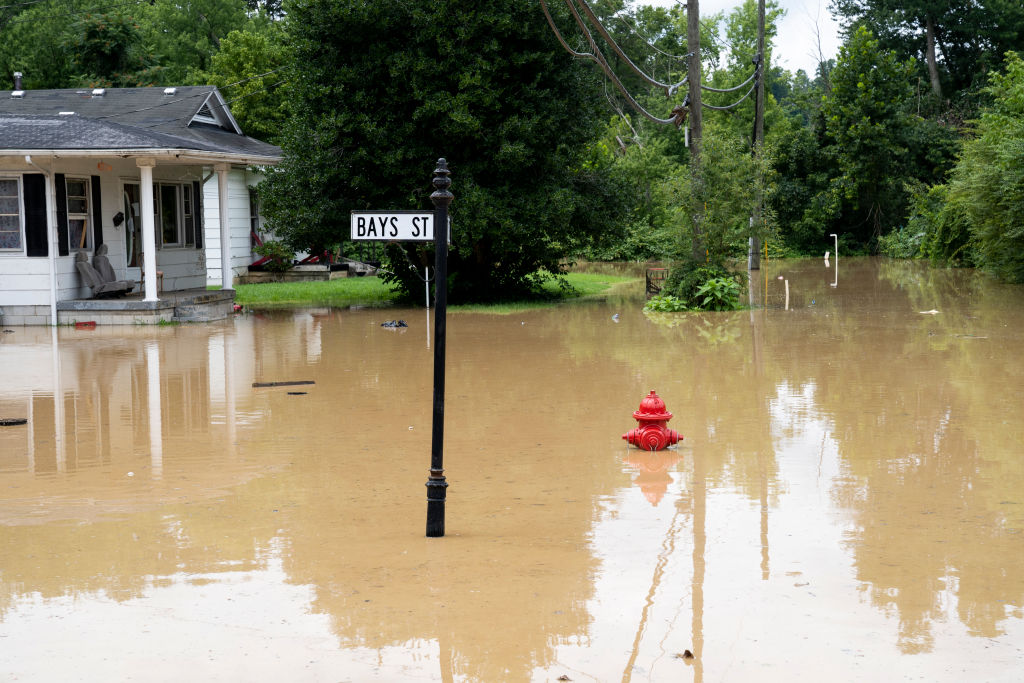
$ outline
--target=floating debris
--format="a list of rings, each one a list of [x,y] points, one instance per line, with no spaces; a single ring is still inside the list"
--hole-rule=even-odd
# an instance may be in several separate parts
[[[932,310],[924,311],[920,311],[921,314],[930,315],[935,315],[939,313],[939,311],[935,309],[930,309]]]
[[[292,395],[296,396],[301,395],[307,395],[307,392],[303,391],[290,391],[286,393],[288,394],[286,395]]]
[[[563,674],[556,679],[559,681],[571,681],[572,679],[568,676]]]
[[[687,649],[682,653],[676,653],[674,656],[675,658],[689,661],[694,659],[694,655],[691,651]]]
[[[381,324],[382,327],[389,328],[404,328],[408,327],[407,323],[403,320],[390,320],[392,321],[387,321]]]
[[[27,423],[27,418],[0,418],[0,426],[13,426],[22,425]]]
[[[290,381],[268,382],[256,382],[252,383],[252,387],[257,388],[304,385],[311,385],[315,384],[315,381]]]

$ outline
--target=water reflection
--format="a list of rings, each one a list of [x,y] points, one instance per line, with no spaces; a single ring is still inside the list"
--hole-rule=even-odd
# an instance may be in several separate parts
[[[28,424],[0,430],[0,669],[30,679],[69,677],[44,643],[81,641],[90,624],[107,624],[108,642],[128,642],[134,626],[149,628],[115,668],[104,644],[82,653],[87,681],[147,672],[150,659],[206,666],[212,677],[278,671],[277,658],[314,678],[473,680],[787,680],[808,669],[839,680],[924,676],[932,680],[1013,680],[1024,630],[1024,579],[1014,569],[1024,557],[1024,472],[1017,457],[1024,446],[1021,291],[966,272],[935,271],[909,264],[843,258],[843,286],[819,259],[768,264],[750,284],[752,311],[650,318],[641,312],[642,284],[611,302],[505,316],[450,314],[446,465],[450,483],[447,538],[422,538],[430,434],[431,350],[424,344],[423,311],[275,311],[213,325],[86,331],[21,329],[0,339],[0,416],[24,415]],[[621,437],[637,401],[653,387],[666,402],[686,440],[677,451],[623,453]],[[304,396],[252,383],[313,380]],[[392,334],[379,324],[400,317],[410,322],[409,334]],[[786,307],[779,274],[791,285]]]
[[[682,458],[673,451],[666,450],[653,452],[640,450],[633,450],[623,461],[639,472],[632,483],[640,488],[644,496],[653,506],[657,506],[661,501],[673,480],[669,470],[677,464]]]

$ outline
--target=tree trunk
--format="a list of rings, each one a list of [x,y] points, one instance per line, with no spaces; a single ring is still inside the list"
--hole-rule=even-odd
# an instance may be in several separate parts
[[[930,16],[926,18],[926,38],[927,42],[926,51],[926,58],[932,91],[941,100],[942,96],[942,92],[938,69],[936,61],[936,45],[935,28],[933,19]]]

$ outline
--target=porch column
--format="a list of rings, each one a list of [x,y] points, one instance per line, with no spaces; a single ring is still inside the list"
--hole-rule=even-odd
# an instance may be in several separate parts
[[[157,280],[157,266],[154,216],[153,171],[155,164],[155,159],[149,158],[141,158],[136,160],[140,171],[140,208],[142,227],[144,286],[144,301],[158,301]]]
[[[222,289],[233,289],[233,275],[231,265],[230,228],[228,214],[228,173],[230,169],[230,164],[217,164],[215,168],[218,178],[219,224],[220,236]]]

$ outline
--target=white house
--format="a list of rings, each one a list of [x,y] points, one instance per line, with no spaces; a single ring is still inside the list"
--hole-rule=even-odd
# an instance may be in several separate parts
[[[156,311],[162,298],[187,290],[205,290],[210,257],[217,258],[218,283],[231,291],[235,269],[248,265],[251,219],[248,186],[254,176],[245,169],[276,164],[282,156],[279,148],[243,135],[217,88],[210,86],[187,87],[0,91],[0,321],[3,325],[55,324],[73,319],[57,312],[92,296],[75,267],[75,256],[82,252],[89,257],[104,243],[117,278],[142,282],[138,306]]]

